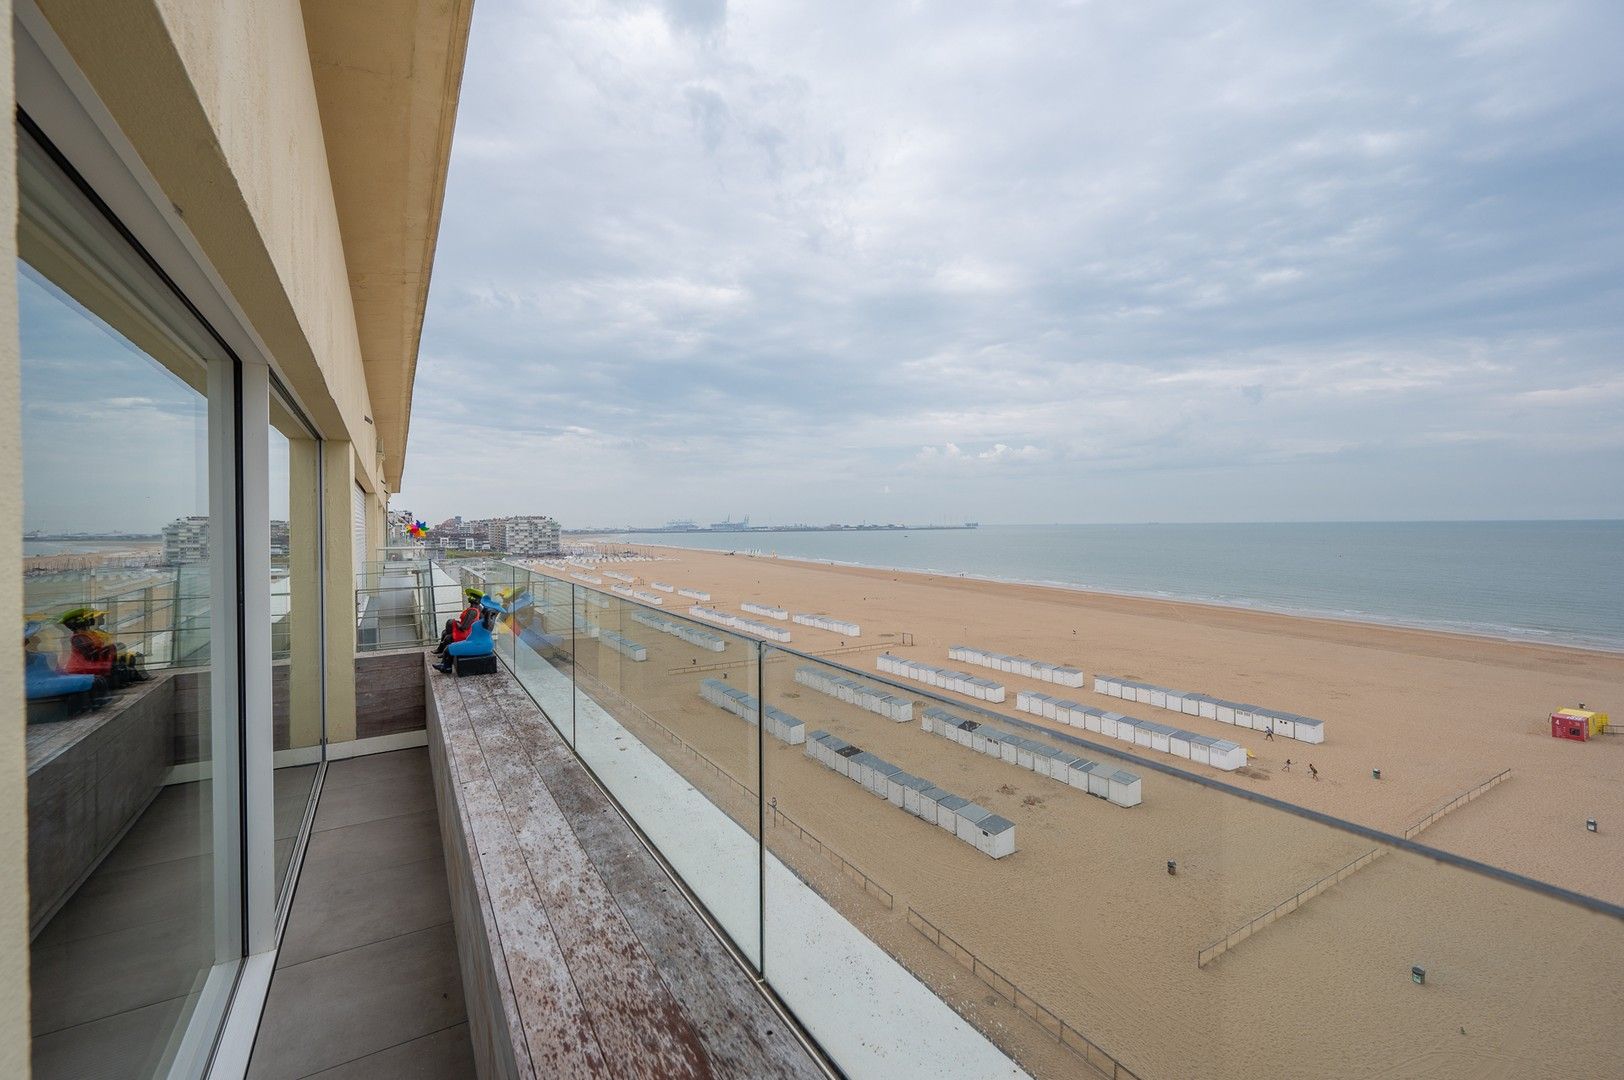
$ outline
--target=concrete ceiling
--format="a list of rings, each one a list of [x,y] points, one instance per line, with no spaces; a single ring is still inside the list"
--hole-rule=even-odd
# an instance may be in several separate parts
[[[375,426],[388,489],[398,490],[404,464],[417,355],[439,223],[473,0],[304,0],[302,10]]]

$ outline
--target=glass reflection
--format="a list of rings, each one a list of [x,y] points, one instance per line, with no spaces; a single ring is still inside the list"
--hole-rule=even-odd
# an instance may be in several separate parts
[[[211,1037],[241,951],[235,786],[213,783],[216,745],[233,737],[237,717],[213,707],[214,605],[222,506],[211,505],[210,466],[230,453],[211,453],[211,420],[228,413],[233,363],[38,147],[24,135],[19,144],[19,304],[23,408],[22,439],[26,696],[33,1076],[154,1076],[187,1064],[187,1028]]]

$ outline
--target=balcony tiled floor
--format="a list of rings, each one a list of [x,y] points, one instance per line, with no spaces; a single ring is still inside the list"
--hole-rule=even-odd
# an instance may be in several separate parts
[[[383,576],[378,582],[376,595],[368,609],[362,630],[374,632],[375,636],[372,644],[379,648],[420,645],[422,633],[418,611],[419,579],[414,573],[398,573]]]
[[[194,1005],[198,982],[213,960],[213,878],[208,781],[173,784],[162,789],[126,834],[31,943],[32,1068],[34,1077],[144,1077],[160,1066],[171,1034]],[[276,851],[278,874],[286,864],[306,808],[315,765],[278,769],[275,775]]]
[[[447,888],[426,751],[417,748],[330,764],[250,1067],[252,1078],[468,1077],[473,1071]]]

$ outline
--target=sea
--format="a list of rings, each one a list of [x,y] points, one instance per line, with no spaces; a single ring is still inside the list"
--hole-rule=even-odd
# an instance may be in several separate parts
[[[752,552],[841,564],[920,571],[1202,603],[1624,652],[1624,521],[1459,522],[1052,525],[983,525],[976,529],[767,533],[624,533],[618,540],[723,551]]]
[[[35,556],[92,554],[100,552],[135,550],[158,547],[161,541],[156,537],[134,537],[125,539],[67,540],[39,540],[25,539],[23,543],[23,556]]]

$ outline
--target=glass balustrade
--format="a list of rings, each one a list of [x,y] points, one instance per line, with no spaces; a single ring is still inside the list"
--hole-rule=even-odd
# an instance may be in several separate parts
[[[595,585],[491,560],[436,564],[446,580],[493,590],[509,608],[498,652],[558,729],[746,957],[841,1068],[854,1075],[1126,1077],[1620,1075],[1624,1067],[1616,972],[1624,952],[1624,911],[1420,845],[1244,792],[1173,762],[1161,731],[1141,732],[1104,707],[1055,686],[997,704],[879,670],[879,646],[822,657],[689,615],[686,599]]]

